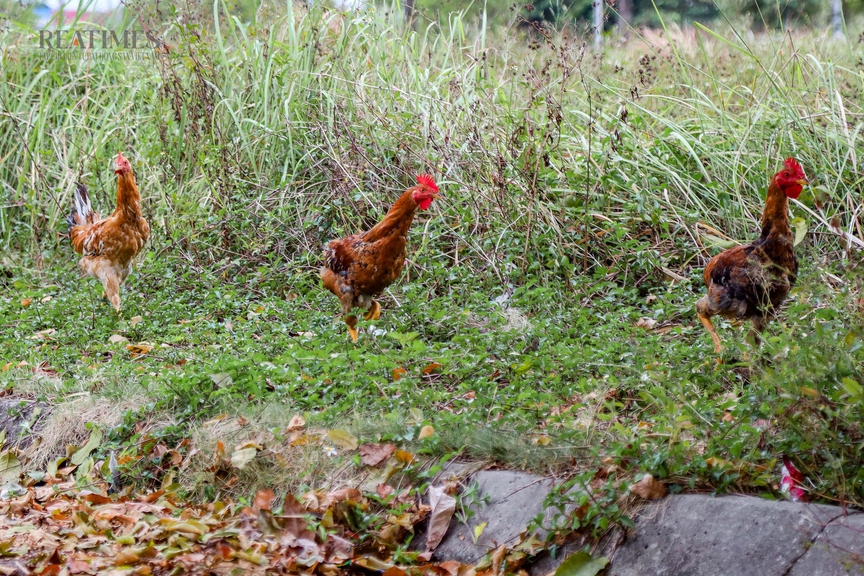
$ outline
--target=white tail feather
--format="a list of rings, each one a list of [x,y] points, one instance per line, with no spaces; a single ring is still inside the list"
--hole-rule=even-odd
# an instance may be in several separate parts
[[[78,182],[76,185],[76,191],[74,195],[74,199],[75,211],[79,214],[86,220],[89,215],[92,211],[90,200],[85,187]]]
[[[93,219],[93,212],[88,193],[86,187],[82,184],[76,181],[76,189],[73,198],[73,211],[67,216],[67,221],[69,228],[91,222]]]

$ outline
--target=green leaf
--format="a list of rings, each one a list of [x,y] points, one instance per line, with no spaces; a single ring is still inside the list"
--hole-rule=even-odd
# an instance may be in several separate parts
[[[411,423],[417,424],[422,423],[424,419],[422,410],[415,407],[408,408],[411,415]]]
[[[54,461],[49,462],[46,469],[47,474],[52,477],[56,477],[58,472],[59,464],[62,459],[59,459]]]
[[[75,475],[74,475],[76,482],[83,483],[92,481],[90,474],[95,464],[95,460],[91,457],[87,457],[82,463],[75,471]]]
[[[714,235],[709,234],[705,233],[701,233],[700,238],[704,241],[711,247],[715,246],[720,248],[725,249],[733,247],[737,245],[737,243],[732,241],[723,239]]]
[[[698,22],[693,22],[694,26],[704,31],[730,47],[756,60],[756,57],[749,50],[738,45],[728,40],[721,35],[706,27]]]
[[[808,229],[806,220],[800,217],[797,217],[792,220],[790,224],[794,228],[795,234],[795,238],[792,246],[797,246],[805,237]]]
[[[22,467],[19,460],[15,454],[8,450],[0,453],[0,478],[5,482],[9,482],[17,480],[22,470]]]
[[[84,463],[93,451],[98,448],[101,442],[102,436],[100,429],[95,428],[91,433],[90,437],[84,446],[77,450],[70,458],[70,463],[73,465],[79,466]]]
[[[487,522],[483,522],[474,527],[473,532],[473,538],[475,545],[482,534],[484,530],[487,525]]]
[[[555,576],[594,576],[600,572],[609,562],[608,558],[602,557],[592,559],[589,553],[583,551],[572,555],[563,562],[555,572]]]
[[[533,366],[532,362],[530,360],[520,364],[513,369],[517,375],[521,375],[531,370]]]
[[[215,373],[209,375],[211,379],[217,387],[222,388],[230,388],[233,384],[233,379],[229,373],[221,372],[223,373]]]
[[[845,388],[848,393],[853,396],[862,396],[862,387],[860,383],[853,379],[846,377],[842,378]]]

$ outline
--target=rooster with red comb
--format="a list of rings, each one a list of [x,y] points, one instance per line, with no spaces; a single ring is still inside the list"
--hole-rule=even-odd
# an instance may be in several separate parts
[[[390,209],[382,221],[368,231],[329,242],[324,253],[325,265],[319,269],[325,287],[339,299],[351,339],[355,342],[358,338],[357,317],[351,313],[354,308],[366,309],[365,320],[374,320],[380,317],[381,305],[372,297],[381,292],[399,277],[403,268],[406,255],[407,235],[417,210],[426,210],[439,195],[438,186],[430,175],[422,174],[417,177],[417,185],[406,190]]]
[[[92,207],[87,189],[83,184],[77,182],[73,200],[73,209],[67,217],[70,239],[74,250],[82,255],[78,265],[85,274],[98,278],[104,287],[105,295],[119,314],[120,310],[120,287],[131,272],[133,260],[146,243],[150,231],[149,226],[142,214],[141,199],[129,160],[118,152],[114,171],[117,176],[117,194],[116,208],[110,216],[101,219]]]
[[[704,280],[708,290],[707,294],[696,302],[696,308],[699,319],[712,337],[716,354],[722,351],[721,341],[711,320],[712,316],[718,315],[737,320],[750,319],[753,325],[750,336],[754,344],[758,343],[758,333],[762,332],[787,296],[797,277],[798,263],[793,250],[794,237],[790,228],[788,210],[789,198],[797,199],[808,182],[801,165],[792,157],[785,159],[783,168],[771,178],[761,222],[761,233],[758,239],[749,244],[728,249],[712,258],[704,270]]]

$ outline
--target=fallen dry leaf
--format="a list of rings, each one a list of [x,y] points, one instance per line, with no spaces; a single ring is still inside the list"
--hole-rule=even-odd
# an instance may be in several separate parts
[[[432,362],[426,366],[423,370],[423,375],[429,375],[436,371],[441,369],[442,365],[436,362]]]
[[[657,321],[651,318],[643,317],[634,325],[637,327],[642,328],[647,331],[653,329],[657,322]]]
[[[390,443],[384,444],[380,444],[364,443],[358,447],[358,452],[361,457],[361,463],[366,466],[376,467],[391,457],[396,451],[396,446]]]
[[[332,502],[336,503],[348,500],[352,500],[355,501],[361,499],[361,494],[356,488],[346,487],[329,492],[328,495]]]
[[[231,460],[231,465],[239,469],[242,469],[252,461],[257,454],[258,450],[256,447],[246,447],[244,448],[239,448],[232,453]]]
[[[358,442],[357,438],[347,431],[339,429],[335,429],[327,432],[327,437],[336,445],[344,449],[351,450],[356,450],[358,447]]]
[[[649,474],[645,474],[641,480],[634,484],[630,485],[629,490],[632,493],[644,499],[651,500],[663,498],[666,494],[666,489],[663,483],[656,480]]]
[[[391,486],[384,483],[379,483],[376,488],[376,492],[382,499],[386,498],[392,494],[396,490]]]
[[[305,427],[306,422],[304,417],[300,414],[295,414],[292,418],[287,428],[288,432],[299,430]]]
[[[153,350],[154,346],[150,344],[145,342],[140,343],[135,345],[127,345],[126,348],[130,353],[130,357],[134,358],[145,355]]]
[[[492,562],[492,572],[493,576],[497,576],[501,574],[501,569],[503,561],[507,551],[506,544],[501,544],[493,553],[491,558]]]
[[[430,425],[427,425],[422,427],[417,439],[423,440],[422,439],[430,437],[434,435],[435,431],[434,427]]]
[[[428,526],[426,546],[426,551],[430,552],[435,550],[443,539],[449,527],[450,521],[455,511],[456,505],[456,499],[446,492],[446,486],[433,486],[429,487],[428,495],[431,511]]]
[[[551,442],[551,437],[547,435],[539,435],[532,439],[532,443],[533,443],[539,446],[548,446]]]
[[[394,454],[394,458],[399,462],[403,464],[410,464],[415,460],[415,456],[411,453],[403,450],[397,449]]]
[[[272,503],[275,499],[275,495],[273,491],[268,489],[257,492],[253,500],[253,510],[271,510]]]

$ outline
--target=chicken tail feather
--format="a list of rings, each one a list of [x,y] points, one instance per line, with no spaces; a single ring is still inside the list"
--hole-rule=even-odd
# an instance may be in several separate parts
[[[66,219],[70,232],[73,227],[92,223],[97,219],[91,205],[87,189],[82,183],[76,181],[76,189],[73,199],[73,208]]]

